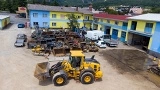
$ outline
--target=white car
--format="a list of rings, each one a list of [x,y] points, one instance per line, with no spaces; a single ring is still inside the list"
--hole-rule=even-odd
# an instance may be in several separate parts
[[[96,45],[101,48],[106,48],[106,43],[103,41],[98,41],[94,43],[96,44]]]

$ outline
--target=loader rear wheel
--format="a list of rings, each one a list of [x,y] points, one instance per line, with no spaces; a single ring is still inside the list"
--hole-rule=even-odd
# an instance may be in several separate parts
[[[94,79],[94,78],[93,74],[89,72],[85,72],[81,77],[81,83],[84,84],[89,84],[93,83]]]
[[[67,77],[63,74],[59,74],[61,75],[58,75],[53,78],[53,82],[55,86],[62,86],[66,84],[67,80]]]

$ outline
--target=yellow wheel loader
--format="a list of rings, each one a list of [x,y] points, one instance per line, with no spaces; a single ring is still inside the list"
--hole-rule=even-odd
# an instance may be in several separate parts
[[[46,47],[40,47],[42,46],[39,45],[35,46],[32,50],[33,54],[35,55],[39,54],[38,55],[42,54],[43,55],[47,53],[49,53],[50,55],[51,51],[51,50],[44,48]]]
[[[45,62],[39,63],[37,64],[36,69],[34,73],[34,75],[39,81],[43,81],[48,78],[51,78],[55,86],[61,86],[65,85],[68,81],[68,78],[72,78],[79,81],[83,84],[90,84],[97,80],[102,78],[103,74],[100,68],[100,64],[95,58],[94,60],[94,55],[90,58],[85,58],[85,56],[82,52],[81,50],[74,50],[70,51],[69,60],[63,60],[57,63],[50,67],[50,63],[49,62]]]

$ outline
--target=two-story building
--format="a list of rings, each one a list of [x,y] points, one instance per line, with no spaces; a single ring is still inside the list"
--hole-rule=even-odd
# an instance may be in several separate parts
[[[83,9],[78,7],[72,8],[74,7],[70,7],[54,6],[41,5],[35,4],[28,4],[29,15],[30,19],[30,27],[33,28],[34,28],[34,25],[39,25],[39,27],[57,28],[69,28],[68,24],[67,24],[69,21],[67,16],[65,15],[70,14],[74,13],[73,14],[78,18],[79,28],[81,28],[85,26],[85,27],[90,28],[91,26],[92,21],[93,17],[93,15],[91,11],[87,9]]]
[[[94,25],[93,28],[95,29],[104,31],[104,34],[110,34],[113,39],[118,39],[123,42],[127,41],[126,40],[127,32],[127,28],[128,24],[127,17],[128,17],[130,16],[120,15],[115,15],[104,13],[100,13],[98,14],[94,14],[94,23],[93,21]]]
[[[156,14],[152,13],[152,14],[150,13],[141,15],[133,16],[117,15],[113,15],[104,13],[100,13],[98,14],[94,14],[94,20],[93,24],[94,24],[93,28],[97,30],[101,30],[104,31],[104,34],[110,34],[113,39],[118,39],[122,42],[126,42],[129,44],[141,49],[145,49],[151,54],[155,53],[154,54],[154,55],[160,53],[160,40],[158,40],[160,35],[160,14]]]
[[[131,17],[126,18],[128,19],[128,28],[127,28],[128,30],[127,41],[129,44],[139,46],[140,48],[144,48],[148,49],[150,54],[153,54],[160,53],[160,39],[159,41],[160,35],[160,14],[148,13],[149,14],[145,14]]]

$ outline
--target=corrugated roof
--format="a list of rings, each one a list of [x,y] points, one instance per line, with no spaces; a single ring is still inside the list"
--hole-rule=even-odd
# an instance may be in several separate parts
[[[0,19],[3,19],[9,17],[9,16],[4,15],[0,15]]]
[[[116,15],[104,13],[100,13],[98,14],[94,14],[94,17],[99,18],[111,19],[116,20],[120,20],[124,21],[128,19],[126,18],[130,16],[122,15]]]
[[[154,13],[147,13],[149,14],[144,14],[130,17],[126,18],[129,19],[140,20],[153,21],[160,21],[160,14]]]
[[[76,8],[67,7],[57,6],[51,6],[36,4],[28,4],[28,10],[38,10],[51,11],[64,12],[76,12],[86,14],[92,14],[92,12],[88,10],[80,8],[79,7],[77,12],[76,9]]]

